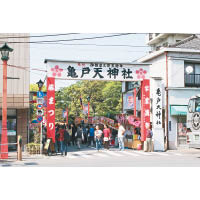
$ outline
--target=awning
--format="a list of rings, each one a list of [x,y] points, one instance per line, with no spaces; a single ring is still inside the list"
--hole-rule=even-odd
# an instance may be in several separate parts
[[[170,115],[187,115],[187,105],[174,105],[172,106],[171,104],[170,109]]]

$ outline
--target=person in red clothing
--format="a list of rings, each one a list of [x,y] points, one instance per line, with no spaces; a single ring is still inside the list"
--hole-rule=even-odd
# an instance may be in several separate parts
[[[110,129],[106,126],[108,125],[104,125],[104,131],[103,129],[104,139],[104,148],[108,150],[109,150],[109,143],[110,133]]]
[[[62,126],[59,130],[59,137],[58,141],[60,142],[60,149],[61,155],[63,155],[64,145],[64,127]]]

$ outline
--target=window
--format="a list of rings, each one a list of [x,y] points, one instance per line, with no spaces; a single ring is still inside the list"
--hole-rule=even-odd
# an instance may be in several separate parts
[[[200,64],[196,63],[185,63],[185,87],[199,87],[200,85]]]
[[[191,113],[196,112],[200,112],[200,98],[198,97],[199,98],[190,99],[188,106],[188,111]]]
[[[126,91],[130,91],[134,89],[134,82],[126,82]]]

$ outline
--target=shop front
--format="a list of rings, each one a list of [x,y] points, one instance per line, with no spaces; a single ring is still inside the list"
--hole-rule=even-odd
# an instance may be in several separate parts
[[[120,122],[124,127],[126,131],[125,132],[125,139],[124,143],[126,148],[128,148],[138,150],[142,150],[143,142],[142,144],[141,137],[141,123],[140,118],[136,117],[132,115],[124,114],[120,114],[116,116],[116,120]]]
[[[17,124],[16,109],[8,109],[7,116],[7,131],[8,139],[8,143],[16,143],[17,141]],[[2,126],[2,113],[0,110],[0,140],[1,142]],[[16,145],[8,145],[9,150],[16,150]]]
[[[178,147],[184,147],[188,146],[187,126],[186,121],[187,123],[187,105],[171,105],[170,107],[170,111],[171,119],[169,122],[169,131],[173,132],[175,139],[177,148]]]

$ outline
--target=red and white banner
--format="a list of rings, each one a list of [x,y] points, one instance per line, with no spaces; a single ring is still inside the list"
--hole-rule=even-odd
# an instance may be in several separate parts
[[[55,78],[49,78],[48,76],[47,81],[47,138],[52,138],[53,143],[55,143]]]
[[[146,139],[146,132],[148,127],[150,127],[150,80],[144,79],[141,83],[141,114],[141,141],[145,141]]]

